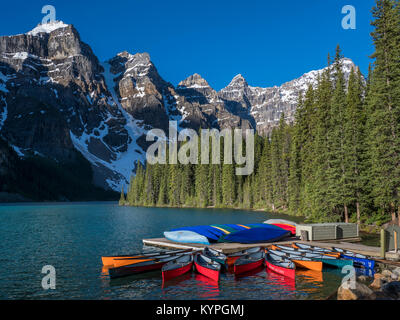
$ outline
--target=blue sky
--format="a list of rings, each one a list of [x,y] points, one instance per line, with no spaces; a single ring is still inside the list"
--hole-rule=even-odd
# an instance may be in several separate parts
[[[97,56],[102,60],[107,60],[119,52],[126,50],[132,53],[148,52],[162,77],[175,85],[188,76],[194,73],[200,73],[216,90],[225,87],[236,74],[241,73],[250,85],[264,87],[278,85],[298,77],[303,73],[326,66],[327,52],[334,53],[335,47],[339,42],[345,56],[351,58],[366,73],[373,48],[370,32],[371,10],[375,0],[282,0],[278,1],[262,0],[231,1],[225,0],[207,0],[195,1],[187,0],[155,1],[143,0],[47,1],[7,1],[1,5],[0,35],[9,35],[27,32],[37,25],[42,19],[41,7],[48,4],[54,5],[57,11],[57,19],[74,25],[80,33],[82,40],[89,44]],[[342,6],[351,4],[357,9],[357,30],[344,30],[341,26],[341,21],[344,16],[341,12]]]

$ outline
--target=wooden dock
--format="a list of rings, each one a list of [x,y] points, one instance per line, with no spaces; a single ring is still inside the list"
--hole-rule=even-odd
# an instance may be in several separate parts
[[[274,243],[241,244],[237,243],[219,243],[208,246],[220,252],[227,254],[259,246],[264,247],[268,247],[274,244],[282,244],[280,245],[291,244],[294,242],[302,243],[325,248],[337,247],[345,250],[349,250],[357,253],[377,258],[380,258],[380,247],[374,247],[358,244],[346,242],[329,242],[301,241],[296,238],[286,241],[282,241]],[[193,244],[179,243],[168,240],[165,238],[156,238],[152,239],[143,239],[144,245],[170,249],[184,249],[201,250],[207,246],[200,244]],[[398,253],[393,253],[389,252],[385,254],[387,259],[399,260],[400,257]],[[388,260],[381,260],[381,262],[385,261]]]

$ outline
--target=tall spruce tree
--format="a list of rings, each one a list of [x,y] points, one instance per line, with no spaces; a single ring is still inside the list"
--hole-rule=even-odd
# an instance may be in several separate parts
[[[399,2],[391,0],[377,0],[372,12],[374,19],[372,24],[375,28],[371,35],[375,46],[375,53],[371,56],[374,60],[374,69],[370,85],[370,90],[368,94],[368,108],[370,112],[368,120],[369,135],[368,140],[371,171],[371,191],[376,205],[387,211],[394,221],[400,204],[399,198],[400,180],[400,62],[400,33]]]
[[[364,186],[365,181],[364,176],[366,170],[365,165],[366,158],[365,157],[366,152],[364,132],[365,128],[365,115],[363,102],[364,90],[364,86],[362,76],[359,71],[352,70],[349,78],[346,102],[344,140],[344,149],[345,153],[344,164],[345,168],[344,172],[345,174],[342,187],[346,198],[345,202],[349,205],[356,205],[357,224],[361,224],[361,204],[365,189]]]

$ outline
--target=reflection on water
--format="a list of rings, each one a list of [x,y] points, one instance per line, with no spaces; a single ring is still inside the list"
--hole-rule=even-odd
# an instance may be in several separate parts
[[[295,279],[290,278],[276,273],[267,269],[266,270],[266,278],[269,284],[272,285],[279,287],[284,290],[290,292],[292,292],[296,290],[296,283]]]
[[[243,299],[320,299],[328,296],[338,287],[343,276],[339,270],[327,270],[321,275],[298,273],[295,281],[268,272],[263,268],[238,277],[228,272],[221,273],[219,283],[193,272],[163,284],[160,271],[110,280],[107,275],[107,269],[101,267],[101,255],[126,254],[142,250],[142,239],[147,238],[160,237],[163,231],[187,225],[194,225],[236,223],[244,224],[264,221],[272,216],[262,212],[252,212],[233,210],[142,208],[121,207],[113,203],[91,203],[55,204],[42,204],[0,205],[0,246],[2,254],[1,261],[2,269],[8,271],[0,273],[0,299]],[[44,265],[51,265],[56,268],[57,280],[56,290],[41,290],[41,270]]]
[[[199,291],[199,297],[205,299],[214,299],[218,297],[220,292],[219,289],[219,283],[207,277],[197,273],[195,275],[195,280],[197,281],[197,285],[196,289],[200,290]]]

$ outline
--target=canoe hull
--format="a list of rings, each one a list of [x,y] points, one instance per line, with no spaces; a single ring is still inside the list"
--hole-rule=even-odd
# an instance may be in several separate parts
[[[265,262],[268,269],[274,272],[282,275],[292,279],[295,279],[295,269],[283,268],[285,267],[278,266],[271,263],[267,260]]]
[[[163,281],[167,281],[175,278],[187,273],[191,271],[193,267],[193,262],[192,262],[187,265],[180,268],[174,269],[172,270],[162,271],[162,277]]]
[[[205,267],[195,262],[194,263],[195,267],[198,273],[199,273],[217,282],[219,281],[220,270],[215,270],[208,268]]]
[[[316,271],[322,271],[323,269],[323,262],[319,261],[310,261],[298,260],[292,259],[292,260],[298,268]]]
[[[375,265],[375,261],[367,259],[355,257],[344,255],[341,256],[345,259],[348,259],[362,265],[365,268],[370,269],[374,269]]]
[[[319,261],[320,261],[324,264],[333,267],[338,268],[342,268],[345,266],[350,265],[348,266],[353,266],[353,262],[352,260],[334,259],[327,259],[321,258],[323,259],[315,259]]]
[[[168,262],[160,262],[156,263],[147,265],[135,265],[135,264],[127,266],[112,268],[109,269],[109,275],[111,279],[142,273],[158,270],[161,270],[162,266]]]
[[[104,266],[113,266],[115,267],[120,266],[125,264],[117,265],[115,265],[116,259],[120,262],[124,260],[130,260],[130,258],[133,262],[134,263],[136,259],[153,259],[162,256],[173,254],[178,254],[192,251],[191,249],[188,249],[184,250],[171,250],[155,252],[128,255],[112,256],[103,256],[101,257],[103,265]]]
[[[261,260],[245,264],[238,265],[234,265],[234,274],[237,275],[245,273],[258,268],[261,266],[262,266],[264,259],[259,259]]]
[[[138,263],[150,261],[153,259],[148,259],[134,258],[132,259],[125,259],[121,260],[115,259],[113,265],[114,267],[118,267],[125,266]]]

